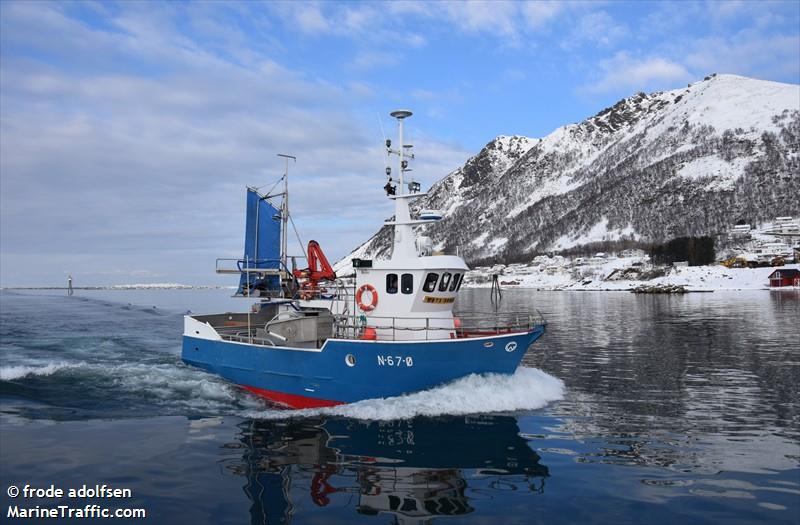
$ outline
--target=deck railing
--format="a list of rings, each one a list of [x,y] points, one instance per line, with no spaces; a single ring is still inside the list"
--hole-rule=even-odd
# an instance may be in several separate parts
[[[539,311],[535,313],[525,312],[490,312],[484,313],[470,312],[457,315],[454,320],[446,318],[416,317],[393,317],[336,315],[334,321],[332,337],[340,339],[366,339],[374,337],[381,341],[409,341],[471,338],[531,331],[538,326],[546,326],[546,321]],[[224,340],[269,346],[292,346],[291,342],[280,341],[264,335],[263,324],[248,326],[240,324],[233,326],[215,326],[216,331]]]
[[[546,326],[546,321],[539,311],[534,314],[527,312],[480,313],[472,312],[456,316],[454,320],[446,318],[417,317],[341,316],[336,318],[334,338],[361,339],[369,336],[369,329],[373,329],[379,340],[423,340],[477,337],[534,330],[535,326]],[[421,333],[422,337],[409,337],[412,332]]]
[[[244,274],[248,273],[266,275],[278,275],[282,276],[291,273],[283,265],[281,259],[255,259],[233,258],[217,258],[215,266],[217,274]]]

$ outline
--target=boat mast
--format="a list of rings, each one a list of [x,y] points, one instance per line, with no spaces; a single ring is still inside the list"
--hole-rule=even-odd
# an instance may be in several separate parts
[[[285,154],[278,154],[278,156],[285,159],[285,169],[283,177],[284,184],[283,199],[281,210],[281,245],[280,258],[283,268],[283,269],[288,268],[287,263],[288,222],[289,218],[289,200],[288,183],[289,159],[296,161],[296,157]]]
[[[404,172],[409,171],[407,157],[413,159],[414,155],[406,152],[406,146],[403,141],[404,119],[411,116],[412,111],[402,109],[393,111],[390,115],[398,120],[399,128],[399,144],[397,149],[388,149],[389,153],[394,153],[398,155],[399,182],[397,192],[394,196],[395,204],[394,239],[394,245],[391,259],[407,259],[416,257],[416,251],[414,245],[414,234],[409,209],[409,197],[406,193],[406,188],[404,178]]]
[[[405,167],[403,162],[405,153],[405,146],[403,141],[404,129],[404,119],[412,115],[412,112],[407,110],[395,110],[390,115],[397,118],[399,127],[399,151],[398,149],[399,163],[398,165],[399,169],[399,195],[405,194],[404,175]]]

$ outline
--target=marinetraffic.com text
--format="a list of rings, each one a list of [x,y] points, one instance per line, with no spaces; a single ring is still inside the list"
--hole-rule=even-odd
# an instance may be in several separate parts
[[[146,518],[147,514],[144,508],[108,507],[95,502],[87,503],[87,500],[112,501],[122,499],[129,499],[133,497],[131,489],[98,484],[61,488],[52,484],[45,487],[38,487],[27,484],[9,485],[5,493],[14,501],[8,507],[4,517],[11,519],[53,519]]]

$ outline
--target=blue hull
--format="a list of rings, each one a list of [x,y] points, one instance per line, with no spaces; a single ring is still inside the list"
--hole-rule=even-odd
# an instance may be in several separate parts
[[[529,332],[495,335],[486,337],[431,341],[396,342],[330,339],[318,350],[263,346],[219,340],[211,340],[188,336],[183,337],[182,358],[185,363],[210,371],[250,390],[293,407],[327,406],[373,398],[390,397],[426,389],[470,374],[492,373],[513,374],[526,351],[544,332],[544,325],[539,325]],[[352,367],[347,361],[348,354],[355,359]]]

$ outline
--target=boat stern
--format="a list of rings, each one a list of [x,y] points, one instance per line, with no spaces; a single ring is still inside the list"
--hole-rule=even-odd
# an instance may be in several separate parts
[[[190,315],[184,315],[184,328],[182,340],[182,345],[181,358],[184,363],[213,371],[213,363],[206,362],[202,357],[203,353],[201,350],[208,342],[222,341],[220,334],[213,328],[209,322],[200,320]]]

